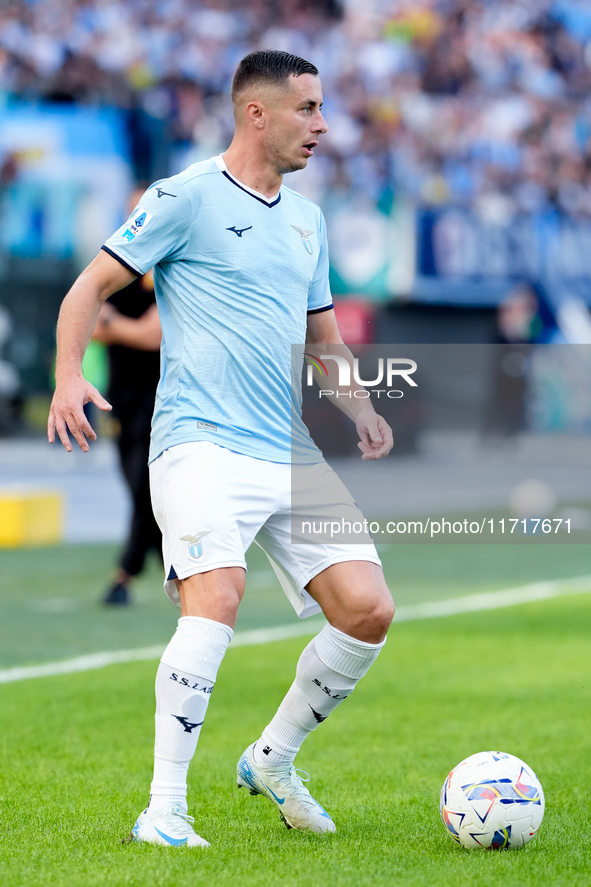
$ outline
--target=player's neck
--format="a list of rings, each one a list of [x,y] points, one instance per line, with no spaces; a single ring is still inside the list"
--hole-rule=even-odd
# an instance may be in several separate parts
[[[222,155],[229,173],[237,180],[249,188],[258,192],[268,199],[275,197],[278,193],[282,183],[282,177],[264,158],[254,155],[234,140],[227,151]]]

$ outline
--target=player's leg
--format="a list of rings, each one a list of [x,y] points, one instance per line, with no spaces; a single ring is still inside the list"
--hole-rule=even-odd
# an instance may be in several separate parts
[[[341,632],[365,643],[382,645],[392,621],[395,611],[391,593],[385,581],[382,567],[370,560],[353,560],[336,562],[315,575],[307,585],[306,589],[310,595],[320,606],[329,623]],[[350,556],[354,558],[354,546]]]
[[[266,552],[287,595],[301,617],[323,610],[329,624],[307,645],[298,662],[295,680],[275,716],[258,741],[245,752],[238,766],[238,781],[263,793],[272,800],[278,792],[271,782],[277,777],[284,784],[283,774],[292,773],[291,782],[296,783],[293,761],[303,741],[348,697],[379,655],[394,612],[393,604],[375,547],[370,539],[360,544],[313,542],[296,534],[303,514],[307,520],[317,505],[321,516],[326,517],[324,502],[334,502],[335,517],[344,513],[351,526],[363,523],[363,517],[348,492],[329,467],[321,464],[296,474],[297,484],[291,483],[291,512],[274,515],[265,525],[257,539]],[[290,825],[321,832],[335,830],[332,820],[302,787],[293,793],[295,810],[286,817],[284,804],[280,809]]]
[[[309,794],[292,768],[295,757],[306,737],[314,730],[348,697],[376,659],[383,645],[394,611],[391,597],[383,578],[381,567],[371,562],[353,561],[331,565],[311,580],[306,590],[321,606],[330,623],[305,648],[297,664],[295,680],[271,722],[264,730],[260,739],[243,754],[238,766],[238,782],[277,800],[280,794],[287,799],[279,809],[287,823],[293,827],[319,832],[334,831],[334,825],[328,814]]]
[[[320,605],[328,622],[317,637],[308,644],[298,662],[295,680],[272,722],[263,733],[255,749],[255,760],[263,765],[291,764],[306,736],[328,717],[353,691],[358,681],[364,676],[379,654],[394,613],[391,595],[385,583],[381,567],[368,561],[351,561],[334,564],[315,576],[307,586],[308,592]]]
[[[162,656],[156,679],[156,719],[155,762],[149,809],[155,813],[179,805],[186,813],[187,771],[195,752],[201,729],[218,671],[233,633],[239,603],[244,591],[244,569],[233,567],[194,575],[178,582],[181,601],[181,617],[176,631]]]
[[[156,678],[156,702],[154,771],[149,806],[136,823],[132,836],[136,839],[171,844],[183,839],[193,846],[206,846],[193,831],[187,815],[187,773],[196,748],[219,668],[233,633],[239,603],[244,591],[244,569],[232,566],[194,575],[177,581],[182,613],[176,632],[162,655]]]
[[[322,723],[353,691],[375,661],[381,649],[394,614],[393,604],[380,567],[371,562],[353,561],[331,565],[309,583],[307,590],[321,606],[328,623],[304,650],[298,662],[295,680],[273,719],[263,733],[255,749],[255,760],[263,765],[291,764],[306,737]]]
[[[245,517],[238,518],[245,503],[237,500],[242,485],[248,482],[249,465],[256,471],[263,464],[210,444],[174,446],[154,463],[151,470],[154,511],[163,532],[163,551],[169,597],[182,608],[178,628],[162,657],[156,681],[157,705],[154,776],[149,807],[140,817],[132,835],[135,839],[173,844],[185,838],[190,845],[204,844],[193,831],[187,817],[187,772],[194,753],[218,670],[232,635],[238,607],[244,591],[245,567],[244,552],[258,528],[268,515],[268,509],[255,518],[255,526],[250,528]],[[252,488],[248,487],[244,502],[252,501]]]

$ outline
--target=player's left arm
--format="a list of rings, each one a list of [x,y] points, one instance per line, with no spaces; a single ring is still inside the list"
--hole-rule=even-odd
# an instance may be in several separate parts
[[[328,395],[329,399],[355,423],[360,439],[358,446],[362,453],[362,460],[376,460],[388,455],[393,445],[392,430],[386,421],[376,413],[369,397],[365,396],[359,397],[355,396],[355,391],[365,391],[364,387],[355,382],[351,372],[351,383],[346,392],[339,385],[339,369],[336,360],[323,361],[329,374],[328,379],[316,378],[322,388],[338,392],[340,396]],[[353,367],[353,355],[340,336],[333,308],[308,314],[306,350],[320,358],[322,354],[331,352],[346,359]]]

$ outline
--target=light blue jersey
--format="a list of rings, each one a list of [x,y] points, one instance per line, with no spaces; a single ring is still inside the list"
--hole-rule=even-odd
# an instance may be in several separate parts
[[[332,308],[328,279],[328,254],[324,218],[316,205],[284,186],[271,201],[232,178],[220,156],[194,165],[178,175],[154,184],[145,193],[127,222],[106,242],[103,249],[135,273],[142,274],[154,267],[155,290],[162,329],[162,369],[152,426],[150,462],[171,446],[192,441],[208,440],[239,453],[274,462],[319,462],[322,458],[301,419],[301,368],[292,373],[292,345],[305,342],[307,313]]]

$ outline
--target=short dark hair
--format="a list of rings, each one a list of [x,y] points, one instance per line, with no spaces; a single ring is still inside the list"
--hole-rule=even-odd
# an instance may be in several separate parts
[[[245,56],[239,64],[233,78],[231,94],[233,99],[247,86],[257,82],[264,82],[277,84],[286,83],[289,77],[305,74],[319,75],[316,66],[302,58],[280,50],[259,50]]]

